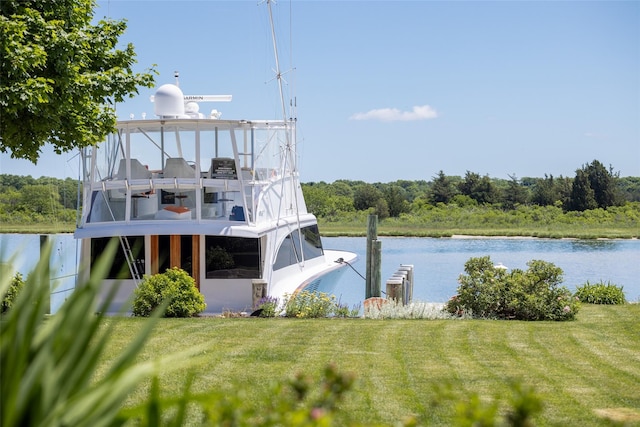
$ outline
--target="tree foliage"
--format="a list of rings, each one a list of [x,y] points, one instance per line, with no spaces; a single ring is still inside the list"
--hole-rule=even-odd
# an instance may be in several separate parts
[[[457,191],[450,177],[446,176],[442,170],[440,170],[437,176],[433,178],[433,183],[430,194],[429,199],[433,204],[440,203],[448,204],[457,193]]]
[[[521,183],[517,178],[516,175],[509,175],[510,179],[507,187],[504,191],[503,200],[503,207],[510,210],[515,209],[518,205],[522,205],[527,203],[528,199],[528,191]]]
[[[25,177],[14,175],[0,175],[0,222],[17,223],[74,222],[76,217],[76,210],[78,203],[78,181],[70,178],[63,179],[43,177],[35,179],[30,176]]]
[[[2,78],[0,82],[0,106],[2,113],[0,124],[0,152],[10,152],[13,158],[21,158],[36,162],[44,145],[50,142],[57,154],[79,147],[85,147],[98,143],[115,127],[116,115],[113,104],[137,93],[139,86],[152,87],[154,68],[144,73],[134,73],[132,69],[136,58],[133,45],[129,44],[122,50],[115,48],[126,27],[125,21],[101,20],[96,24],[92,24],[96,0],[35,0],[31,1],[3,0],[0,4],[0,60]]]
[[[599,161],[595,160],[590,164],[584,166],[576,171],[576,176],[573,180],[570,199],[568,205],[568,210],[577,211],[599,208],[605,209],[611,206],[621,205],[622,201],[622,196],[617,184],[619,177],[617,173],[614,173],[612,167],[608,170]]]
[[[458,188],[461,194],[469,197],[481,204],[490,204],[498,202],[499,196],[496,186],[491,180],[488,175],[482,177],[477,173],[467,171],[463,181],[459,183]]]

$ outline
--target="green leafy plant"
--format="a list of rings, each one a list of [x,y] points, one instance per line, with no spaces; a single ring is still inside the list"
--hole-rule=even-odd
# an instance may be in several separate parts
[[[13,306],[14,302],[24,285],[24,280],[21,273],[17,272],[13,277],[10,282],[7,290],[3,297],[1,306],[0,313],[4,313],[9,310]]]
[[[206,307],[204,296],[198,291],[194,279],[183,270],[175,267],[150,277],[146,275],[134,292],[133,315],[144,317],[148,316],[166,300],[169,302],[164,313],[165,317],[192,317],[202,312]]]
[[[322,292],[301,291],[293,294],[285,294],[284,299],[284,317],[311,318],[316,318],[327,317],[334,312],[336,304],[336,297]]]
[[[588,281],[581,286],[577,287],[576,291],[574,295],[582,302],[593,304],[624,304],[627,302],[623,291],[623,287],[607,282],[606,284],[602,281],[593,284]]]
[[[2,410],[0,414],[0,424],[4,426],[53,426],[57,425],[90,426],[119,425],[119,413],[131,391],[135,389],[141,380],[177,365],[176,360],[184,360],[187,352],[151,362],[136,364],[136,359],[156,322],[148,321],[136,337],[113,362],[104,375],[96,376],[97,368],[102,365],[101,356],[109,342],[113,328],[105,323],[103,315],[97,314],[94,302],[99,291],[101,279],[108,269],[108,259],[113,256],[115,246],[111,245],[94,267],[91,278],[76,289],[54,315],[47,316],[50,294],[49,261],[51,245],[44,249],[41,260],[28,276],[24,287],[18,294],[11,309],[0,319],[0,394],[2,398]],[[10,280],[0,278],[0,296],[5,297],[10,287]],[[97,312],[105,312],[110,301],[106,301]]]
[[[339,303],[341,302],[336,302],[333,313],[335,317],[346,318],[352,318],[359,317],[361,307],[359,303],[350,308],[347,304]]]
[[[200,426],[290,426],[295,427],[310,426],[334,426],[334,415],[338,410],[339,403],[343,401],[345,395],[355,385],[355,376],[338,371],[334,365],[328,364],[324,369],[319,379],[315,379],[300,372],[288,381],[280,381],[274,384],[268,400],[255,403],[250,397],[247,390],[221,391],[193,396],[192,401],[197,402],[203,410]]]
[[[506,397],[497,394],[493,399],[483,399],[477,392],[465,395],[456,391],[450,382],[436,387],[434,400],[432,402],[432,407],[446,406],[452,401],[454,413],[452,426],[506,426],[521,427],[534,426],[536,417],[543,411],[543,401],[533,388],[524,385],[519,381],[511,380],[509,384],[510,395]]]
[[[274,317],[278,314],[278,310],[279,302],[278,298],[272,297],[267,296],[260,299],[256,305],[256,312],[259,317]]]
[[[571,320],[575,318],[580,306],[579,302],[565,286],[559,286],[562,280],[562,270],[551,263],[535,259],[526,264],[529,268],[525,271],[516,268],[510,272],[503,268],[494,266],[489,256],[485,257],[472,258],[465,263],[465,272],[459,278],[458,294],[450,299],[444,307],[447,312],[458,315],[465,314],[481,318],[515,319],[522,320]]]

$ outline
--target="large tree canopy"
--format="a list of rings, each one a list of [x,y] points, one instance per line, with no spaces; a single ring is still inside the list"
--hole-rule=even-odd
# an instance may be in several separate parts
[[[116,114],[112,104],[138,93],[138,87],[151,87],[154,81],[155,68],[143,73],[135,73],[131,70],[136,58],[133,45],[129,44],[122,50],[117,48],[118,39],[126,29],[125,21],[102,20],[93,26],[95,0],[1,0],[0,5],[0,152],[10,152],[13,158],[22,158],[36,162],[44,145],[51,142],[56,153],[97,144],[115,127]]]

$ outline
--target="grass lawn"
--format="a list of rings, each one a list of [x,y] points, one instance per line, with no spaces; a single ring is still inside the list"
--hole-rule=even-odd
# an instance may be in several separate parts
[[[162,319],[141,357],[147,359],[195,345],[205,345],[206,350],[179,371],[161,376],[161,385],[166,393],[179,393],[188,372],[196,372],[195,390],[222,389],[230,393],[247,392],[253,402],[265,401],[274,382],[290,378],[297,372],[303,372],[317,378],[325,364],[332,363],[341,371],[355,373],[358,379],[355,388],[347,394],[338,414],[337,426],[355,422],[369,425],[376,423],[392,425],[409,414],[417,415],[423,425],[451,425],[455,403],[476,394],[487,404],[495,399],[506,404],[510,394],[509,382],[515,380],[534,388],[544,401],[544,410],[537,420],[539,425],[609,425],[603,414],[617,420],[625,420],[631,425],[640,425],[640,303],[621,306],[583,306],[575,322],[536,322],[469,320],[280,319],[230,318]],[[104,370],[133,337],[146,320],[134,318],[109,318],[116,325],[114,338],[105,355]],[[131,398],[132,403],[146,396],[149,383],[145,383]],[[443,390],[448,390],[449,398],[443,400]]]

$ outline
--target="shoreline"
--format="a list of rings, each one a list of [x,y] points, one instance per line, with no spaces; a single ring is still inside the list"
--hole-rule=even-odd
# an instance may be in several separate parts
[[[542,236],[520,235],[493,235],[471,234],[455,234],[439,236],[419,235],[407,235],[395,234],[391,235],[382,233],[377,236],[380,238],[421,238],[444,239],[448,238],[453,239],[467,240],[480,239],[498,239],[507,240],[511,239],[528,240],[538,239],[559,240],[601,240],[605,241],[610,240],[639,240],[640,238],[635,236],[627,237],[554,237]],[[41,231],[27,232],[5,231],[0,231],[0,235],[9,235],[13,234],[20,235],[73,235],[74,232],[65,231],[59,232],[45,232]],[[323,238],[346,237],[360,238],[367,237],[365,233],[325,233],[319,233]]]

